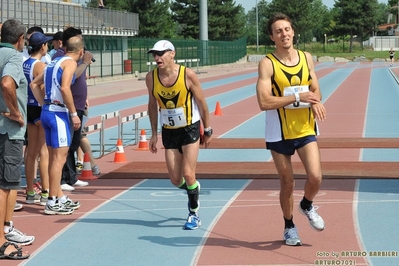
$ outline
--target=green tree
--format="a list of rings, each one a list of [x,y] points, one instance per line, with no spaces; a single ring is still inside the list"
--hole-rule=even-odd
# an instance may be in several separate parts
[[[160,39],[164,38],[168,38],[175,37],[176,28],[171,15],[170,11],[170,4],[169,0],[158,1],[152,0],[128,0],[127,3],[130,3],[128,7],[128,12],[139,13],[139,37],[156,38]]]
[[[216,40],[237,39],[242,37],[245,33],[245,15],[244,10],[241,5],[236,6],[234,0],[208,0],[208,38],[211,40]],[[171,5],[172,15],[175,22],[179,25],[180,33],[184,38],[199,39],[199,0],[175,0]]]
[[[327,9],[323,4],[322,6],[321,0],[298,0],[294,1],[290,0],[274,0],[268,6],[270,14],[281,12],[287,15],[292,19],[294,28],[297,34],[301,34],[301,38],[305,41],[309,41],[313,36],[312,30],[321,24],[323,13],[327,11]]]
[[[387,6],[388,6],[387,12],[388,14],[392,14],[392,19],[390,21],[386,21],[386,23],[394,23],[398,24],[399,8],[399,4],[397,0],[388,0]]]
[[[337,22],[333,30],[335,34],[342,36],[348,35],[350,42],[349,48],[349,52],[352,52],[353,44],[353,40],[354,34],[364,39],[371,35],[373,31],[377,21],[375,11],[377,8],[378,4],[377,0],[336,0],[334,7],[338,10],[335,14],[334,20]]]
[[[399,11],[398,9],[396,0],[395,1],[394,6],[390,6],[390,2],[389,0],[388,4],[380,3],[378,4],[378,8],[376,11],[376,24],[374,28],[374,32],[375,31],[377,35],[387,35],[388,33],[387,28],[380,30],[378,29],[378,25],[388,24],[393,23],[397,20],[397,16]]]
[[[318,40],[316,41],[324,42],[325,40],[325,36],[327,36],[329,26],[333,17],[331,11],[323,4],[321,0],[314,0],[312,4],[313,6],[312,10],[312,14],[314,14],[314,19],[312,28],[313,36]]]
[[[214,40],[233,40],[241,38],[245,33],[245,13],[244,9],[241,5],[235,6],[235,0],[208,0],[208,6],[211,8],[208,8],[208,31],[209,39]]]
[[[170,11],[170,0],[164,0],[160,1],[154,0],[106,0],[106,8],[115,10],[126,11],[139,14],[139,37],[156,38],[160,39],[165,38],[171,38],[176,37],[176,25],[173,21]],[[88,6],[97,7],[97,0],[91,0],[88,4]]]
[[[269,35],[267,31],[267,27],[266,26],[269,15],[268,8],[267,9],[268,4],[265,0],[257,1],[258,7],[258,22],[256,19],[256,7],[254,7],[248,11],[247,15],[245,31],[245,35],[247,36],[247,40],[248,44],[255,45],[259,40],[259,44],[265,44],[269,41],[270,43]],[[256,29],[258,24],[258,30]]]
[[[199,0],[176,0],[171,3],[172,16],[173,20],[177,23],[179,29],[178,33],[181,37],[186,38],[199,39]]]

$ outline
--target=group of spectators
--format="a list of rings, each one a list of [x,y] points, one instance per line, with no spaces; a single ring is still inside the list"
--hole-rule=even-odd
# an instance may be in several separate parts
[[[80,202],[71,200],[63,191],[72,191],[77,186],[87,186],[88,182],[77,179],[79,172],[76,166],[75,155],[81,143],[84,152],[91,153],[90,144],[87,139],[82,140],[82,126],[83,116],[88,114],[88,93],[86,79],[86,69],[92,62],[93,55],[84,48],[84,42],[81,30],[73,27],[68,28],[51,36],[45,35],[42,28],[34,27],[27,29],[19,20],[9,19],[3,23],[1,28],[0,59],[1,86],[0,103],[0,162],[0,221],[4,221],[4,230],[0,230],[0,259],[24,259],[30,256],[23,252],[21,246],[30,244],[36,239],[15,229],[12,219],[14,211],[22,208],[21,204],[16,202],[17,192],[20,188],[21,174],[21,165],[25,164],[26,188],[26,204],[43,204],[45,214],[70,214],[80,207]],[[98,165],[92,165],[93,174],[101,174]],[[37,178],[37,170],[39,170],[40,182],[35,182]],[[50,52],[48,45],[51,41],[53,48]]]

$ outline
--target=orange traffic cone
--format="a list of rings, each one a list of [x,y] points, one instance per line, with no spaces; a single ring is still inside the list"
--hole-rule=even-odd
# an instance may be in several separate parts
[[[84,156],[83,167],[80,178],[78,179],[83,180],[91,180],[96,179],[99,177],[93,176],[91,167],[90,158],[88,153],[85,153]]]
[[[149,150],[148,143],[146,139],[146,131],[143,129],[141,129],[140,137],[139,141],[139,145],[137,149],[136,150],[140,151],[144,151]]]
[[[220,102],[218,102],[217,101],[215,110],[214,115],[218,116],[222,116],[222,110],[221,112]]]
[[[125,157],[122,141],[121,139],[118,139],[116,146],[116,149],[114,159],[114,163],[123,163],[127,162],[127,161]]]

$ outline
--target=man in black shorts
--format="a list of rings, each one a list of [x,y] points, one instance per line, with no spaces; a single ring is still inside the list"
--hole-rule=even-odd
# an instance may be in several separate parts
[[[158,111],[160,111],[160,119],[162,126],[162,139],[165,150],[165,157],[170,179],[174,186],[187,190],[189,215],[183,228],[189,230],[197,229],[201,224],[198,214],[200,185],[196,178],[195,172],[199,149],[200,141],[200,120],[202,120],[204,127],[204,139],[205,147],[208,147],[212,137],[212,128],[210,127],[209,112],[202,90],[201,85],[194,71],[181,65],[176,64],[174,60],[175,54],[175,49],[172,43],[165,40],[161,40],[156,43],[152,49],[147,52],[153,55],[154,59],[157,64],[157,68],[147,74],[146,79],[146,83],[149,93],[149,101],[148,108],[152,132],[152,136],[149,142],[149,148],[152,153],[156,153],[157,149],[156,145],[158,140],[157,132],[158,122]]]

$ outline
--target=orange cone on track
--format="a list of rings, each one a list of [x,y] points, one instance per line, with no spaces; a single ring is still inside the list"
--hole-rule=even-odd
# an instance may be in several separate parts
[[[121,139],[118,139],[116,146],[116,149],[114,159],[114,163],[123,163],[127,162],[124,152],[122,141]]]
[[[221,112],[220,102],[218,102],[217,101],[215,110],[214,115],[218,116],[222,116],[222,110]]]
[[[140,134],[139,145],[137,149],[135,150],[141,151],[145,151],[149,150],[148,143],[146,139],[146,131],[143,129],[142,129]]]
[[[99,178],[95,176],[93,176],[91,167],[90,158],[88,153],[85,153],[84,155],[83,168],[79,180],[91,180]]]

